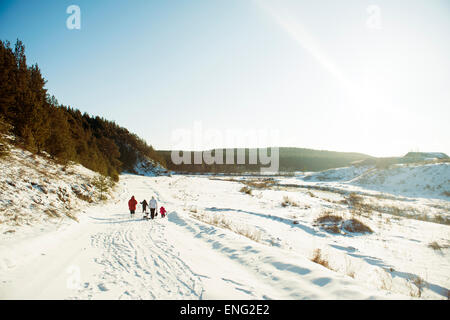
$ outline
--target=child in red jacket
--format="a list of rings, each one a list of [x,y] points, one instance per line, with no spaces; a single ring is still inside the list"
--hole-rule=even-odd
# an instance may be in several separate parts
[[[162,205],[160,208],[160,213],[162,218],[166,217],[165,216],[166,211],[164,207]]]

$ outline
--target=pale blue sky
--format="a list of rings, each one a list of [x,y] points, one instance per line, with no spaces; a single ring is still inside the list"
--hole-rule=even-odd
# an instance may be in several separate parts
[[[180,128],[191,129],[200,121],[204,129],[215,129],[224,134],[227,129],[274,129],[279,131],[279,140],[259,140],[254,146],[274,145],[361,152],[379,156],[397,156],[412,150],[450,152],[450,61],[450,2],[446,0],[371,1],[359,0],[337,1],[264,0],[104,1],[55,1],[15,1],[1,0],[0,5],[0,39],[14,42],[17,37],[24,41],[29,63],[38,62],[47,81],[47,89],[62,103],[116,122],[142,137],[157,149],[169,149],[181,143],[172,139],[172,133]],[[67,30],[66,25],[66,8],[73,3],[81,8],[81,30]],[[380,30],[368,27],[367,22],[371,15],[366,9],[375,4],[380,10]],[[204,140],[200,148],[233,146]],[[187,142],[182,146],[192,148]]]

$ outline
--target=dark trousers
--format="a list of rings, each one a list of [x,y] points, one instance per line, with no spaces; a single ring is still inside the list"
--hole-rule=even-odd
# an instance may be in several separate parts
[[[151,218],[152,219],[154,219],[155,212],[155,208],[150,208]]]
[[[135,212],[135,210],[130,210],[130,214],[134,214]]]

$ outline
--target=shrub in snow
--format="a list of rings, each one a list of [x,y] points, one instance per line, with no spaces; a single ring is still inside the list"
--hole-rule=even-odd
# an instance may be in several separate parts
[[[321,216],[320,216],[314,220],[315,223],[320,225],[321,228],[328,232],[334,233],[337,234],[341,233],[340,229],[340,225],[342,221],[342,217],[335,215],[332,214],[328,212],[326,212],[321,214]]]
[[[328,212],[323,213],[317,218],[313,221],[317,224],[323,229],[328,232],[339,234],[343,230],[353,233],[371,233],[373,232],[369,227],[365,225],[360,221],[354,218],[344,221],[342,217],[337,215],[334,215]]]
[[[240,191],[241,192],[245,193],[246,194],[251,195],[252,193],[252,192],[251,188],[250,188],[246,186],[245,186],[241,188]]]
[[[331,270],[333,270],[330,266],[328,261],[322,255],[321,249],[315,249],[312,257],[311,260],[312,261],[316,263],[320,264],[325,267]]]
[[[283,199],[282,203],[280,204],[284,207],[291,206],[297,207],[299,206],[298,203],[297,203],[289,198],[288,196],[284,196]]]
[[[434,250],[440,250],[446,247],[444,246],[442,246],[435,241],[434,241],[430,243],[429,242],[428,247],[433,249]]]
[[[342,223],[342,228],[349,232],[356,233],[371,233],[373,232],[370,227],[367,226],[360,221],[356,219],[349,219],[351,220],[347,220]]]

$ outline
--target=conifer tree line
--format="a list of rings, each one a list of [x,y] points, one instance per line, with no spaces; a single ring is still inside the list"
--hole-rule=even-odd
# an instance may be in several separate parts
[[[79,110],[59,104],[56,98],[50,95],[45,88],[46,81],[43,77],[37,64],[27,66],[24,44],[18,39],[13,49],[9,41],[0,41],[0,120],[3,124],[0,129],[4,131],[8,128],[16,137],[17,143],[24,148],[35,153],[47,152],[59,162],[64,163],[75,161],[90,169],[118,180],[118,174],[123,171],[132,171],[137,161],[144,156],[154,160],[165,166],[164,160],[155,150],[139,137],[113,122],[103,118],[90,116],[86,113],[82,114]]]
[[[256,173],[260,172],[261,168],[268,167],[268,165],[256,164],[251,164],[250,157],[250,152],[257,156],[261,153],[261,149],[243,148],[237,148],[233,149],[217,149],[207,150],[214,157],[217,151],[220,151],[222,155],[220,163],[208,164],[204,162],[200,164],[195,164],[194,151],[186,151],[189,155],[189,163],[174,164],[171,159],[172,150],[159,150],[158,152],[165,160],[166,168],[172,171],[184,173],[223,173],[227,174]],[[290,173],[298,171],[319,171],[352,165],[356,161],[368,161],[375,158],[365,154],[348,152],[340,152],[299,148],[279,147],[279,172]],[[234,156],[232,164],[227,164],[227,158],[226,154],[230,151]],[[244,154],[244,159],[243,164],[239,164],[237,156],[238,152]],[[262,154],[271,154],[270,148],[262,150]]]

